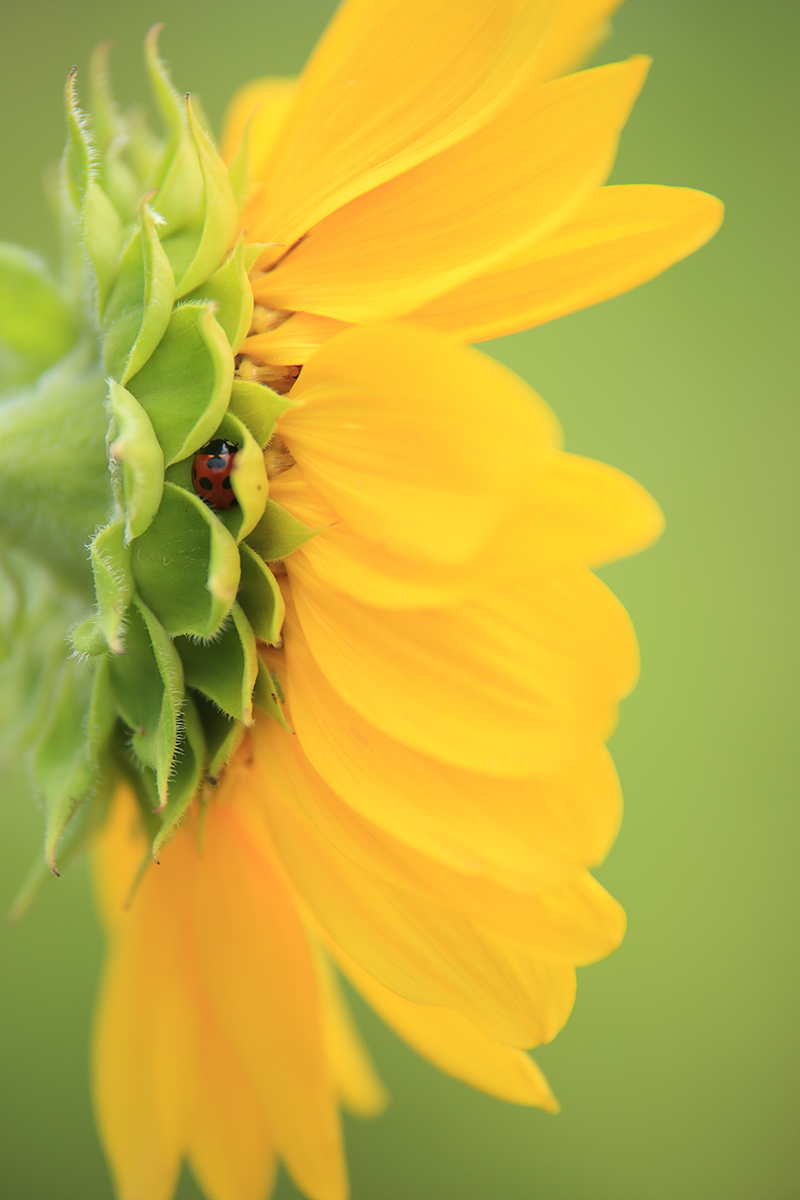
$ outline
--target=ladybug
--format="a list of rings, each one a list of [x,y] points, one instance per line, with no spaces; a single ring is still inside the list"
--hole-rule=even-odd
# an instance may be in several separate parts
[[[238,502],[233,491],[230,477],[234,465],[238,447],[234,444],[220,439],[214,439],[205,444],[195,457],[192,468],[192,481],[195,492],[214,510],[225,511],[237,506]]]

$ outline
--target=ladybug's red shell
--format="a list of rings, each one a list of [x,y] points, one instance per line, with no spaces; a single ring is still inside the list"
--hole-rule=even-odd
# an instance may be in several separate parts
[[[218,511],[227,511],[238,504],[232,488],[230,476],[234,465],[237,449],[236,445],[220,439],[215,439],[203,446],[196,456],[192,468],[192,482],[195,491],[210,507]]]

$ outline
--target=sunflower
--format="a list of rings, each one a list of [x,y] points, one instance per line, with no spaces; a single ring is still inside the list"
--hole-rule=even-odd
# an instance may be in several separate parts
[[[613,3],[346,1],[299,81],[259,80],[233,100],[220,159],[199,112],[175,93],[151,35],[147,60],[168,133],[160,140],[113,103],[102,52],[93,63],[91,128],[68,84],[69,141],[62,168],[62,207],[73,238],[71,297],[23,252],[0,254],[6,289],[16,288],[30,320],[11,346],[20,394],[2,407],[0,446],[38,429],[32,460],[0,464],[17,490],[7,529],[6,571],[23,600],[9,618],[18,645],[37,632],[38,660],[11,652],[5,673],[36,680],[47,710],[22,714],[47,815],[46,857],[51,869],[90,844],[110,949],[95,1022],[94,1083],[98,1122],[120,1200],[171,1200],[184,1158],[210,1200],[257,1200],[268,1193],[278,1160],[311,1200],[341,1200],[347,1190],[338,1110],[377,1113],[385,1098],[346,1009],[342,975],[404,1040],[447,1072],[497,1097],[554,1111],[557,1101],[525,1050],[552,1039],[569,1017],[577,967],[607,955],[622,939],[625,915],[589,873],[611,846],[621,817],[618,781],[604,745],[639,668],[629,617],[591,569],[647,546],[661,531],[659,508],[637,484],[612,468],[563,452],[557,420],[529,386],[465,344],[552,318],[639,284],[711,237],[721,216],[718,201],[688,189],[604,187],[620,131],[647,70],[643,58],[562,77],[598,40]],[[67,506],[42,476],[66,450],[87,466]],[[58,336],[30,341],[45,311]],[[89,297],[86,320],[73,317],[77,295]]]

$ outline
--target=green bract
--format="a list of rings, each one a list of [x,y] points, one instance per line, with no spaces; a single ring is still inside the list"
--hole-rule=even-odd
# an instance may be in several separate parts
[[[278,646],[285,607],[269,563],[296,549],[313,533],[269,499],[263,451],[289,401],[257,383],[235,379],[235,355],[250,328],[253,303],[247,273],[250,256],[236,233],[246,167],[244,151],[228,172],[190,101],[177,95],[158,56],[155,30],[146,41],[147,64],[167,135],[161,138],[119,111],[111,96],[103,49],[96,54],[91,69],[91,119],[78,110],[74,72],[66,85],[68,140],[61,167],[61,201],[66,244],[64,280],[57,284],[37,257],[12,246],[0,246],[0,475],[5,495],[0,558],[0,664],[8,706],[2,736],[28,748],[46,816],[45,859],[52,871],[75,851],[102,814],[113,784],[122,776],[134,787],[156,854],[197,791],[215,779],[259,706],[283,723],[278,685],[257,655],[258,640]],[[218,513],[199,500],[190,482],[193,457],[206,442],[218,436],[239,447],[231,480],[238,505]],[[23,906],[38,884],[34,873],[16,906]]]

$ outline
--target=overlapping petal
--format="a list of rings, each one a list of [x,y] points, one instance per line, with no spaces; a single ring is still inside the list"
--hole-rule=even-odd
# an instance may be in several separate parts
[[[287,617],[285,682],[296,735],[311,763],[340,799],[392,837],[464,873],[482,873],[515,887],[551,888],[574,876],[579,868],[601,862],[617,832],[621,811],[619,784],[608,753],[599,743],[584,757],[553,775],[523,780],[502,779],[452,767],[386,736],[339,697],[315,663],[292,611]]]
[[[254,240],[291,243],[335,209],[450,146],[486,123],[522,84],[554,20],[555,0],[381,0],[348,0],[339,9],[302,74],[296,98],[262,182],[264,186],[244,212],[244,223]]]
[[[624,918],[618,904],[585,872],[576,872],[568,881],[550,890],[511,889],[475,873],[466,873],[448,868],[384,833],[344,804],[318,775],[298,745],[297,740],[276,725],[262,722],[255,737],[263,765],[271,771],[273,792],[280,792],[281,801],[311,824],[328,845],[369,874],[398,890],[399,895],[409,892],[443,909],[466,918],[480,931],[499,944],[511,944],[538,961],[578,964],[594,961],[616,949],[624,930]]]
[[[400,316],[489,269],[511,253],[554,229],[607,177],[616,151],[618,137],[645,78],[649,60],[639,57],[522,90],[494,121],[455,145],[330,214],[253,287],[256,299],[277,309],[305,310],[345,321],[361,321]]]
[[[542,1073],[530,1057],[522,1051],[499,1043],[488,1037],[462,1015],[445,1008],[414,1004],[386,988],[360,967],[353,959],[338,948],[336,952],[337,961],[349,979],[371,1006],[394,1031],[424,1057],[445,1072],[482,1091],[509,1102],[540,1107],[552,1112],[558,1111],[558,1105]]]
[[[529,328],[616,296],[649,280],[703,245],[719,229],[724,207],[715,197],[692,189],[633,185],[598,188],[570,219],[550,235],[526,247],[492,270],[437,298],[411,314],[410,319],[450,333],[460,341],[480,341]]]
[[[532,453],[553,444],[558,430],[551,413],[526,386],[502,366],[472,351],[450,347],[430,332],[399,324],[348,329],[326,344],[309,360],[290,395],[295,404],[280,420],[278,429],[305,476],[355,531],[397,553],[448,563],[464,562],[485,544],[522,485]],[[502,456],[486,453],[486,425],[503,446]]]
[[[351,706],[388,735],[447,763],[504,777],[545,774],[586,753],[597,738],[605,739],[614,727],[617,701],[632,689],[638,673],[638,650],[628,616],[613,595],[588,571],[567,568],[501,588],[488,588],[485,595],[444,610],[396,612],[371,608],[324,586],[300,557],[287,560],[299,619],[313,655],[336,692]]]
[[[551,1039],[567,1019],[574,1000],[574,970],[566,964],[538,962],[512,946],[505,946],[480,932],[463,916],[415,896],[368,872],[339,852],[285,801],[286,784],[270,759],[264,759],[260,776],[260,792],[267,805],[270,824],[286,870],[323,930],[384,985],[415,1002],[443,1005],[461,1012],[497,1041],[510,1045],[531,1046]]]

